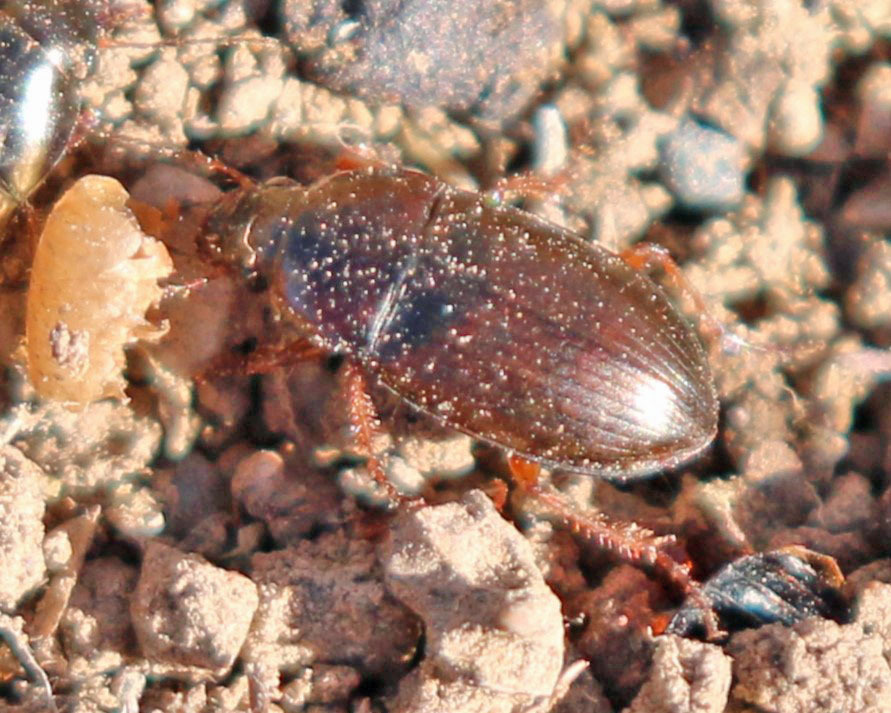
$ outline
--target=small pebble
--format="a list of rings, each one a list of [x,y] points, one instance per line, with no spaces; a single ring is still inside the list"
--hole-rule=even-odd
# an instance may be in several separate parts
[[[48,571],[54,574],[63,571],[68,565],[73,554],[72,545],[67,533],[63,530],[56,530],[49,534],[44,538],[43,547],[44,557]]]
[[[113,491],[113,503],[105,510],[105,515],[109,522],[122,534],[131,537],[151,537],[159,535],[164,529],[166,522],[161,505],[150,490],[146,488],[138,488],[125,484]]]
[[[845,297],[847,314],[856,325],[868,329],[891,325],[891,245],[884,240],[878,240],[865,250],[859,262],[858,276]]]
[[[891,147],[891,63],[877,63],[868,69],[860,80],[856,89],[860,105],[860,110],[857,125],[857,134],[854,149],[859,156],[879,159],[886,156]]]
[[[819,92],[814,86],[803,80],[793,79],[788,81],[775,100],[770,117],[770,135],[772,148],[782,154],[793,156],[803,156],[816,149],[823,137],[823,118]]]
[[[568,152],[568,129],[558,107],[548,103],[538,108],[533,116],[533,126],[535,134],[534,151],[534,169],[536,173],[543,175],[553,175],[562,169],[566,163]]]
[[[283,91],[284,84],[282,78],[254,76],[238,81],[227,88],[220,101],[218,112],[223,131],[233,134],[242,134],[256,128],[268,118],[276,101]]]
[[[671,133],[666,137],[661,146],[661,172],[664,181],[680,203],[689,209],[706,212],[720,212],[734,208],[741,202],[744,194],[743,148],[737,139],[719,130],[702,125],[691,120],[685,120]]]

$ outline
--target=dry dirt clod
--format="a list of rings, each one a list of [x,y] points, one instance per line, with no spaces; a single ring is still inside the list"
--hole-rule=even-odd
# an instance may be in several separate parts
[[[306,668],[322,664],[348,665],[366,676],[376,677],[389,684],[403,673],[414,655],[418,642],[418,626],[414,616],[388,593],[382,581],[374,546],[361,538],[350,538],[347,533],[338,530],[311,540],[304,540],[286,549],[256,554],[251,558],[250,575],[258,587],[260,602],[242,657],[259,687],[274,701],[283,695],[280,688],[282,677],[298,674]]]
[[[341,508],[342,495],[332,480],[308,468],[296,458],[286,460],[276,452],[259,450],[239,462],[231,480],[232,498],[241,505],[249,515],[263,522],[274,541],[281,546],[297,543],[317,528],[335,526],[342,517]]]
[[[474,490],[458,502],[418,510],[399,516],[384,553],[388,587],[425,621],[426,655],[420,667],[403,680],[392,710],[407,713],[442,711],[489,711],[548,710],[563,667],[563,628],[559,602],[545,583],[535,563],[531,545],[498,514],[488,497]]]
[[[723,653],[719,647],[678,637],[666,636],[658,640],[650,675],[631,705],[623,713],[723,713],[731,683],[731,659]]]
[[[43,550],[44,529],[43,520],[45,506],[40,487],[41,472],[39,468],[14,447],[3,445],[0,449],[0,612],[13,612],[21,600],[35,589],[44,579],[46,567]]]
[[[222,676],[230,669],[246,638],[258,600],[256,585],[244,576],[218,568],[195,555],[189,555],[157,542],[149,542],[144,556],[140,578],[131,603],[131,617],[142,651],[148,658],[170,664],[201,667]]]
[[[891,586],[874,583],[862,590],[853,622],[843,626],[829,620],[812,618],[788,628],[775,624],[737,634],[730,641],[728,652],[733,658],[734,685],[730,693],[731,707],[750,706],[769,713],[802,713],[816,711],[832,711],[836,713],[887,713],[891,699],[891,666],[886,657],[891,639]]]
[[[138,582],[139,572],[135,566],[126,563],[115,557],[105,556],[88,561],[83,567],[60,626],[61,638],[65,652],[75,662],[75,667],[100,672],[121,664],[126,657],[133,657],[138,649],[130,618],[130,600]]]

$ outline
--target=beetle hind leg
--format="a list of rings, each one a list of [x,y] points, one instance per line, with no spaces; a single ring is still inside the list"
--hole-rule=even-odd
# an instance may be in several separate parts
[[[716,614],[703,593],[700,584],[692,578],[689,564],[675,559],[668,551],[668,547],[676,541],[674,537],[660,537],[650,530],[634,523],[622,523],[612,520],[603,514],[591,515],[582,512],[561,493],[553,488],[539,482],[539,466],[517,456],[510,456],[509,461],[510,470],[514,481],[524,493],[546,509],[549,515],[559,519],[574,532],[586,539],[599,549],[611,553],[619,559],[638,567],[645,567],[653,570],[677,589],[703,612],[707,639],[712,640],[722,637]]]
[[[691,576],[690,563],[676,560],[668,551],[668,546],[676,542],[674,537],[660,537],[651,530],[633,523],[619,523],[601,514],[590,516],[580,512],[558,491],[537,484],[529,493],[553,514],[563,520],[568,527],[601,549],[632,565],[651,569],[680,592],[702,611],[707,640],[715,640],[723,637],[715,611],[704,594],[701,585]]]

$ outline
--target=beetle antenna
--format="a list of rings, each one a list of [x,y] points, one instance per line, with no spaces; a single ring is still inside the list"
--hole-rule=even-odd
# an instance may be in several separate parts
[[[206,286],[210,281],[210,277],[199,277],[182,283],[170,284],[165,285],[163,289],[162,299],[166,300],[174,297],[183,296],[187,297],[192,291]]]

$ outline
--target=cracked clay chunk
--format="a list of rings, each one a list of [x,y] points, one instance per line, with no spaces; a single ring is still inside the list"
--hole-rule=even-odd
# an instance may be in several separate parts
[[[27,459],[15,448],[7,445],[0,450],[0,611],[12,611],[21,599],[42,582],[45,572],[45,564],[42,546],[44,535],[43,517],[45,508],[40,489],[40,472],[37,466]]]
[[[131,603],[131,617],[142,650],[148,658],[167,663],[201,667],[224,673],[231,667],[245,640],[258,602],[256,586],[243,575],[218,568],[197,555],[190,555],[156,542],[150,542],[146,550],[136,591]]]
[[[731,660],[716,646],[673,636],[659,637],[649,678],[625,713],[722,713],[725,709],[731,682]]]
[[[547,586],[535,563],[530,543],[511,525],[500,517],[488,497],[476,490],[459,502],[417,510],[398,518],[384,556],[387,587],[422,618],[426,632],[426,657],[420,666],[402,682],[393,710],[402,713],[445,711],[482,712],[525,710],[546,704],[554,694],[562,670],[564,653],[563,624],[559,600]]]
[[[873,583],[864,590],[859,600],[855,620],[849,625],[840,625],[830,620],[811,618],[790,627],[774,624],[736,634],[731,640],[727,650],[734,658],[734,686],[731,692],[731,706],[748,707],[767,713],[886,713],[891,712],[891,666],[885,654],[891,647],[891,585]]]

